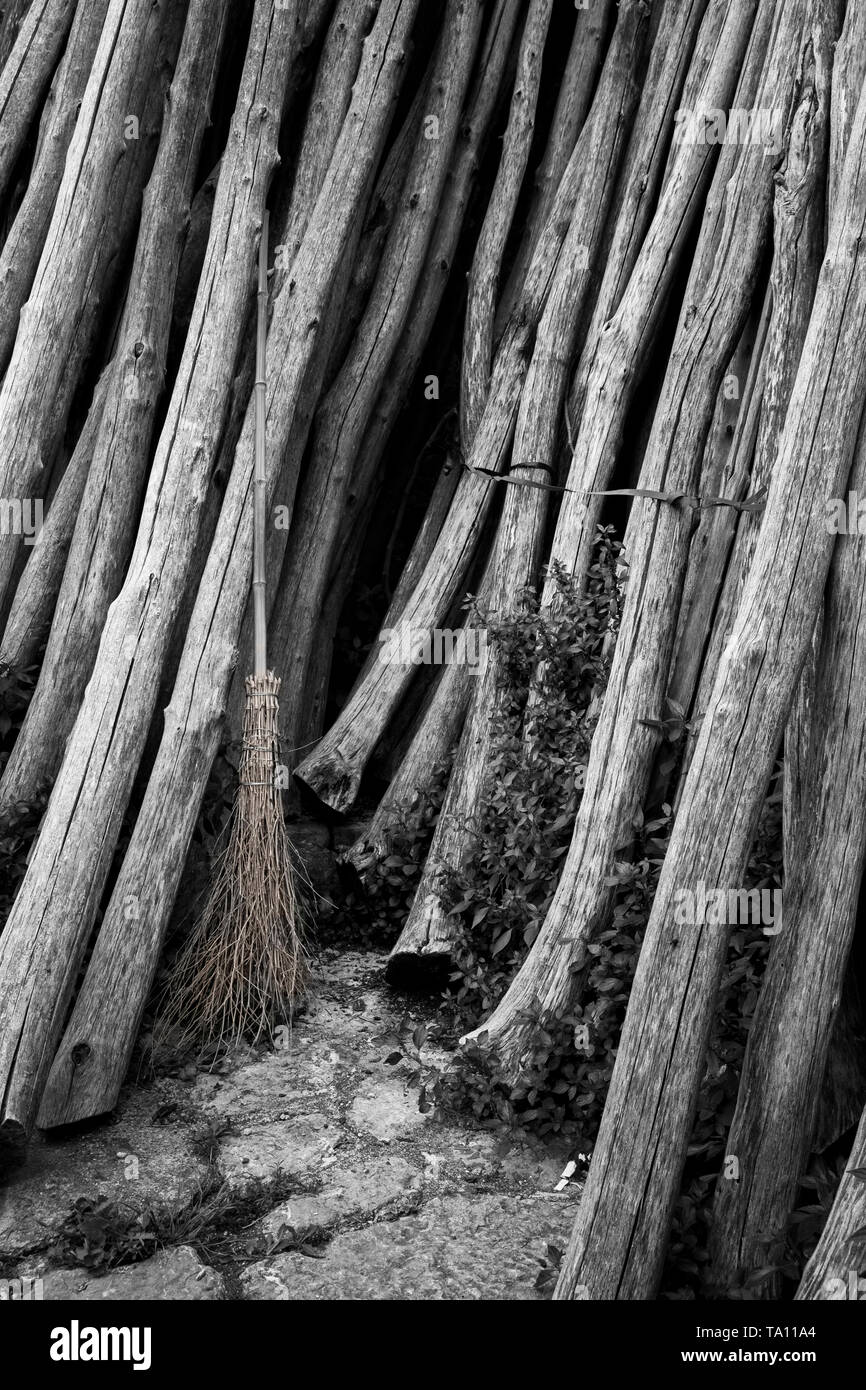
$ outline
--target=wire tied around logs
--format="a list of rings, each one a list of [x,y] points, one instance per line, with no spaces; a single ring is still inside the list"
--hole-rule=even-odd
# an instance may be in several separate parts
[[[512,468],[539,468],[552,472],[547,464],[524,462],[510,463],[503,472],[478,466],[471,466],[461,459],[460,464],[467,472],[483,475],[497,482],[558,493],[570,493],[574,495],[607,497],[620,496],[640,497],[676,505],[689,505],[697,509],[716,506],[727,506],[737,511],[749,513],[760,513],[766,505],[767,487],[762,488],[742,501],[731,498],[709,496],[703,497],[683,492],[669,492],[646,488],[626,488],[591,490],[576,489],[566,486],[510,476]]]
[[[468,465],[458,445],[457,462],[465,471],[487,477],[496,482],[562,494],[569,493],[573,495],[603,497],[626,496],[654,500],[672,505],[687,505],[694,509],[713,507],[729,507],[738,512],[756,514],[764,511],[768,489],[766,485],[741,501],[731,498],[712,496],[701,497],[693,494],[644,488],[626,488],[591,490],[575,489],[564,485],[511,476],[513,469],[531,469],[542,470],[553,477],[555,469],[547,463],[529,460],[507,461],[502,471],[477,465]],[[564,409],[565,423],[569,446],[573,457],[575,453],[575,442],[566,402]],[[454,412],[452,408],[439,423],[437,431]],[[447,462],[444,471],[449,472],[452,464]]]

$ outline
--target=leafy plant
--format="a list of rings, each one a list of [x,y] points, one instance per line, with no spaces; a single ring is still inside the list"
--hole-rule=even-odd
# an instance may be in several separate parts
[[[545,1299],[551,1299],[559,1277],[563,1256],[563,1251],[548,1242],[546,1249],[546,1255],[539,1260],[540,1268],[535,1280],[535,1288]]]
[[[137,1212],[126,1209],[103,1195],[93,1200],[81,1197],[76,1200],[60,1228],[52,1253],[53,1260],[60,1264],[79,1266],[95,1271],[108,1270],[120,1264],[139,1262],[155,1252],[158,1242],[157,1227],[151,1212]]]
[[[538,1005],[527,1016],[532,1024],[527,1063],[516,1086],[505,1077],[481,1034],[478,1043],[462,1048],[459,1068],[440,1078],[435,1094],[441,1105],[470,1109],[476,1118],[525,1127],[540,1135],[565,1133],[581,1145],[591,1146],[600,1120],[612,1072],[630,988],[666,845],[669,818],[668,814],[635,829],[637,858],[618,863],[609,881],[614,890],[611,923],[594,938],[575,967],[582,980],[581,1001],[568,1012],[543,1013]]]
[[[459,926],[446,1004],[460,1033],[479,1026],[504,994],[536,939],[553,898],[582,795],[589,752],[610,667],[622,596],[617,544],[610,530],[600,530],[586,585],[581,589],[560,566],[552,569],[557,601],[543,612],[534,591],[528,590],[516,612],[503,621],[483,614],[489,641],[496,643],[501,679],[496,701],[491,761],[479,824],[464,829],[473,836],[473,852],[464,866],[446,877],[446,901]],[[541,1134],[572,1132],[583,1141],[594,1134],[612,1070],[616,1046],[647,907],[661,855],[652,839],[667,824],[665,816],[649,825],[635,824],[636,846],[631,858],[617,865],[613,880],[615,906],[609,927],[594,940],[578,967],[586,984],[581,1007],[551,1015],[531,1008],[531,1052],[519,1086],[510,1086],[484,1042],[462,1049],[460,1067],[441,1078],[435,1090],[438,1103],[468,1109],[482,1122],[520,1124]]]
[[[609,530],[601,531],[584,592],[560,566],[552,568],[557,600],[550,611],[542,612],[535,591],[527,590],[517,612],[503,620],[484,614],[489,641],[497,647],[502,675],[497,697],[490,766],[479,825],[464,828],[474,839],[473,853],[463,868],[448,875],[445,899],[460,925],[449,999],[461,1032],[477,1025],[498,1002],[537,937],[554,894],[582,793],[590,746],[609,670],[621,596],[616,573],[617,544]]]

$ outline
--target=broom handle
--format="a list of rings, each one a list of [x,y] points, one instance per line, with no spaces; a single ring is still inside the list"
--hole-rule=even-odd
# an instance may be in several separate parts
[[[266,344],[267,322],[267,273],[269,214],[265,209],[260,240],[258,270],[257,339],[255,395],[254,540],[253,581],[254,635],[254,674],[258,679],[267,673],[267,660],[265,543],[266,531]]]

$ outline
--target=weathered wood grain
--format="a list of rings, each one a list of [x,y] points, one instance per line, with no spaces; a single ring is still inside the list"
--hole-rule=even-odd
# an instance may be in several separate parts
[[[149,464],[157,409],[164,390],[166,361],[176,280],[187,225],[201,143],[209,118],[227,17],[227,0],[191,0],[177,71],[168,95],[159,153],[145,193],[140,229],[118,348],[114,358],[100,424],[37,685],[0,783],[0,816],[12,802],[29,800],[33,787],[53,781],[91,673],[108,608],[120,588],[132,548]]]
[[[194,605],[157,755],[127,851],[96,940],[88,971],[53,1065],[39,1120],[45,1126],[110,1109],[122,1082],[220,734],[240,626],[249,591],[252,559],[252,485],[255,415],[251,405],[246,416],[216,529]],[[268,338],[269,490],[271,494],[333,281],[387,134],[405,65],[405,50],[419,0],[384,0],[367,41],[352,103],[291,277],[274,306]],[[280,53],[283,78],[293,42],[284,30]],[[242,251],[249,270],[254,241],[251,226]],[[155,855],[161,867],[158,876],[151,871]],[[240,176],[234,172],[229,187],[237,187]]]
[[[592,153],[579,143],[567,167],[533,257],[522,293],[496,353],[486,406],[467,460],[470,470],[478,466],[500,472],[506,463],[531,345],[552,282],[576,202],[591,179]],[[356,797],[363,769],[411,680],[413,668],[377,662],[358,685],[336,721],[314,752],[296,770],[295,776],[325,804],[336,810],[345,810]],[[480,534],[491,505],[496,484],[471,470],[459,483],[448,521],[403,613],[408,629],[421,636],[439,625],[460,592]],[[614,44],[627,50],[641,45],[646,15],[639,1],[625,0],[620,7]]]
[[[760,809],[797,678],[806,655],[832,555],[832,539],[824,528],[824,501],[844,490],[866,392],[866,362],[856,348],[866,331],[866,91],[861,96],[839,190],[840,203],[820,277],[754,559],[731,638],[722,659],[669,844],[637,968],[612,1080],[584,1195],[555,1297],[569,1300],[584,1286],[591,1298],[646,1299],[656,1294],[694,1113],[716,993],[727,950],[727,930],[716,925],[675,926],[675,894],[702,879],[708,888],[740,886]]]
[[[100,319],[103,297],[117,270],[118,257],[138,218],[142,186],[152,165],[162,112],[164,87],[170,78],[182,34],[185,6],[168,6],[164,0],[111,0],[67,154],[62,178],[30,295],[21,313],[13,350],[0,391],[0,434],[5,442],[0,464],[0,497],[43,497],[76,386],[81,377]],[[8,537],[0,549],[0,611],[5,615],[10,581],[16,565],[17,548]]]
[[[5,193],[17,159],[24,145],[68,35],[76,9],[76,0],[34,0],[22,19],[8,57],[0,70],[0,195]]]
[[[659,740],[657,730],[644,721],[659,720],[694,516],[688,508],[637,499],[629,520],[624,549],[629,568],[624,611],[600,719],[595,732],[573,838],[547,918],[527,958],[496,1010],[471,1036],[483,1034],[510,1074],[518,1074],[531,1030],[530,1013],[567,1009],[580,984],[575,971],[576,957],[606,919],[611,901],[610,877],[617,848],[629,842],[633,812],[641,804]],[[640,487],[693,496],[720,381],[749,309],[770,225],[774,158],[762,145],[725,146],[721,152],[641,473]],[[587,474],[611,468],[623,416],[620,395],[659,310],[654,298],[682,225],[676,171],[670,180],[618,312],[603,333],[571,470],[579,486],[590,486]],[[737,104],[790,107],[793,97],[792,56],[797,57],[803,14],[798,0],[770,46],[771,12],[760,9],[738,88]],[[580,579],[587,571],[592,535],[585,530],[587,499],[565,494],[551,553]],[[722,73],[738,45],[733,33],[721,50]],[[688,188],[695,176],[687,144],[682,149]],[[549,579],[541,598],[552,609],[556,601]],[[751,13],[732,8],[728,16],[748,25]],[[711,68],[708,82],[719,79]]]
[[[297,13],[262,0],[256,6],[240,94],[222,166],[208,249],[192,321],[150,475],[135,546],[124,584],[108,611],[92,675],[59,772],[33,855],[0,942],[0,1132],[26,1130],[31,1124],[65,1016],[79,961],[89,936],[156,701],[160,675],[179,604],[190,571],[206,487],[228,401],[234,363],[243,328],[265,196],[276,159],[276,138],[297,32]]]
[[[30,291],[63,173],[66,156],[108,8],[108,0],[92,0],[77,7],[66,47],[44,106],[39,131],[39,146],[21,203],[0,254],[0,373],[7,367],[15,339],[20,311]]]

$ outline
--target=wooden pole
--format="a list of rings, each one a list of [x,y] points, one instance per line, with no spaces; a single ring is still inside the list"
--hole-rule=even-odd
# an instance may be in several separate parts
[[[253,589],[254,627],[254,673],[257,678],[265,676],[267,669],[266,591],[266,488],[266,348],[267,326],[267,275],[269,215],[266,209],[263,215],[259,252],[257,338],[255,396],[254,532]]]

